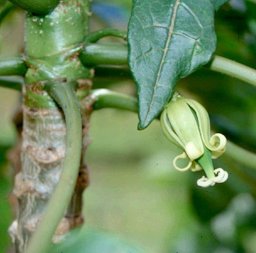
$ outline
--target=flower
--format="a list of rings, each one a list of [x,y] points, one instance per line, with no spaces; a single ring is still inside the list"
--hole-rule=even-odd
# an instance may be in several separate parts
[[[180,171],[185,171],[189,170],[193,171],[204,170],[206,176],[204,176],[197,181],[197,184],[202,187],[206,187],[215,185],[215,183],[221,183],[226,181],[228,177],[228,173],[221,168],[214,169],[212,159],[216,159],[225,152],[226,140],[225,136],[219,133],[213,134],[211,137],[210,128],[210,123],[208,114],[205,108],[200,104],[194,100],[185,98],[176,93],[170,102],[166,106],[161,115],[161,125],[164,133],[168,139],[178,147],[182,148],[183,152],[173,159],[173,166]],[[182,161],[186,161],[186,164],[182,166]]]

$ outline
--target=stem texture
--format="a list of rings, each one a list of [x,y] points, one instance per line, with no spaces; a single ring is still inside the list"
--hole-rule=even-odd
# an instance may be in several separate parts
[[[63,164],[63,171],[61,175],[60,180],[47,206],[48,206],[39,224],[38,228],[33,235],[26,253],[45,253],[49,247],[52,237],[61,218],[63,217],[71,199],[75,185],[80,163],[82,143],[82,125],[81,116],[77,99],[72,86],[66,83],[58,83],[49,85],[49,92],[63,110],[65,117],[67,133],[66,134],[66,145],[65,158]]]

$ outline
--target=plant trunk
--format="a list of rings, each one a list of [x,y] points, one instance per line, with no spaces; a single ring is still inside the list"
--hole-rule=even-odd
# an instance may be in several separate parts
[[[26,82],[23,92],[23,124],[21,154],[21,170],[16,174],[14,192],[18,202],[18,209],[17,218],[13,223],[10,229],[10,233],[17,253],[24,253],[32,234],[35,231],[55,187],[59,180],[62,170],[63,160],[65,156],[66,146],[65,140],[66,128],[64,117],[61,110],[43,88],[44,82],[62,79],[77,82],[77,90],[82,91],[86,95],[89,91],[88,78],[90,78],[90,71],[82,66],[78,57],[79,50],[88,31],[88,15],[89,11],[87,1],[79,0],[60,1],[61,2],[53,12],[44,17],[38,17],[27,13],[25,29],[25,57],[29,68],[25,78]],[[69,230],[83,223],[82,210],[82,192],[88,184],[88,170],[83,158],[82,159],[76,186],[71,202],[55,233],[53,241],[57,242],[62,239]],[[84,156],[88,143],[89,111],[83,111],[83,148],[82,153]]]

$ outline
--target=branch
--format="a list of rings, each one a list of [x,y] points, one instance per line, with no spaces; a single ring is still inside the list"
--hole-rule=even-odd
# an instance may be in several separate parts
[[[94,43],[103,38],[106,37],[110,36],[124,39],[125,41],[127,38],[127,32],[125,31],[121,31],[117,29],[111,28],[105,28],[87,35],[85,42],[86,44],[89,43]]]
[[[128,51],[126,46],[119,45],[115,45],[91,44],[92,45],[87,45],[81,53],[81,57],[82,63],[88,66],[107,65],[128,65]],[[226,58],[219,56],[214,56],[214,57],[209,66],[208,66],[210,70],[224,74],[238,79],[254,86],[256,86],[256,70],[245,65],[236,62]]]
[[[23,90],[22,89],[22,85],[24,84],[24,81],[22,77],[9,77],[3,76],[1,77],[0,78],[0,87],[3,87],[13,89],[19,91]]]
[[[250,84],[254,86],[256,86],[256,70],[245,65],[241,64],[229,59],[219,56],[215,56],[212,61],[210,65],[210,69],[217,72],[233,77]]]
[[[105,89],[99,89],[97,90],[93,90],[90,95],[91,100],[92,98],[93,104],[93,110],[97,110],[105,108],[113,108],[130,111],[133,112],[137,112],[138,110],[138,105],[137,100],[133,97],[116,92]]]
[[[83,50],[80,55],[80,58],[83,64],[87,66],[104,65],[126,65],[128,64],[127,55],[127,47],[123,45],[118,44],[114,45],[114,44],[109,45],[97,44],[92,44],[85,46]]]
[[[97,110],[105,108],[113,108],[125,110],[132,112],[138,112],[138,104],[136,99],[130,96],[115,92],[104,89],[92,90],[90,97],[94,103],[92,105],[94,110]],[[256,154],[248,151],[229,141],[228,140],[227,148],[225,154],[230,157],[235,161],[246,166],[251,168],[256,169]]]
[[[27,68],[26,64],[25,63],[21,57],[12,57],[10,58],[0,58],[0,76],[4,76],[13,75],[23,76],[26,74]]]
[[[256,154],[253,153],[242,148],[235,144],[231,142],[228,142],[226,151],[225,152],[226,155],[230,157],[235,161],[244,165],[251,168],[256,169]]]
[[[32,237],[26,253],[46,253],[52,241],[52,237],[61,218],[63,217],[71,199],[75,185],[80,163],[82,143],[82,122],[79,107],[79,103],[72,86],[68,83],[55,83],[51,84],[48,84],[49,94],[53,97],[64,113],[66,124],[66,154],[63,165],[63,170],[60,179],[50,200],[41,221],[40,222],[37,229]]]

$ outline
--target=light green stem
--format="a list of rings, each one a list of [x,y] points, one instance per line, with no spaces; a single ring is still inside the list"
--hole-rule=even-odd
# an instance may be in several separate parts
[[[256,86],[256,70],[247,66],[234,61],[220,56],[215,56],[212,61],[210,65],[210,69],[217,72],[233,77],[250,84],[254,86]]]
[[[137,100],[133,97],[116,92],[105,89],[99,89],[97,90],[93,90],[90,95],[94,102],[93,105],[93,109],[96,110],[106,108],[113,108],[135,112],[139,111],[138,110],[138,107]]]
[[[85,46],[83,51],[81,53],[80,58],[82,62],[85,66],[104,65],[126,65],[128,64],[127,55],[127,47],[123,45],[117,44],[110,44],[106,45],[100,44],[90,44]]]
[[[75,185],[79,167],[81,157],[82,139],[82,124],[79,103],[72,86],[68,83],[55,83],[49,85],[49,93],[55,100],[64,112],[66,124],[66,154],[63,166],[63,171],[58,184],[49,202],[45,212],[39,225],[32,237],[26,253],[47,253],[50,245],[52,241],[52,237],[60,220],[64,215],[67,208],[70,202]]]
[[[91,91],[91,96],[93,100],[93,106],[94,110],[97,110],[105,108],[113,108],[125,110],[133,112],[137,112],[138,108],[137,100],[130,96],[111,91],[104,89],[100,89]],[[225,154],[230,157],[234,160],[248,167],[256,169],[256,154],[248,151],[229,141],[228,141],[226,150]],[[208,155],[201,157],[198,161],[198,163],[206,168],[212,169],[210,164],[208,167],[207,163],[209,163],[207,156],[210,156],[208,151]],[[213,173],[205,171],[208,177],[213,175],[211,174]]]
[[[251,168],[256,169],[256,154],[246,150],[231,142],[229,142],[227,143],[227,147],[225,153],[225,154],[230,157],[235,161]]]
[[[84,49],[81,54],[83,64],[91,65],[128,65],[128,52],[126,47],[121,45],[112,46],[106,45],[101,44],[101,45],[94,44],[92,45],[87,45]],[[213,71],[215,71],[233,77],[250,84],[256,87],[256,70],[245,65],[236,62],[226,58],[215,55],[209,67]]]
[[[204,171],[208,179],[213,179],[215,176],[214,172],[214,168],[212,160],[210,151],[207,149],[205,149],[205,151],[203,155],[198,159],[197,158],[197,162]]]

